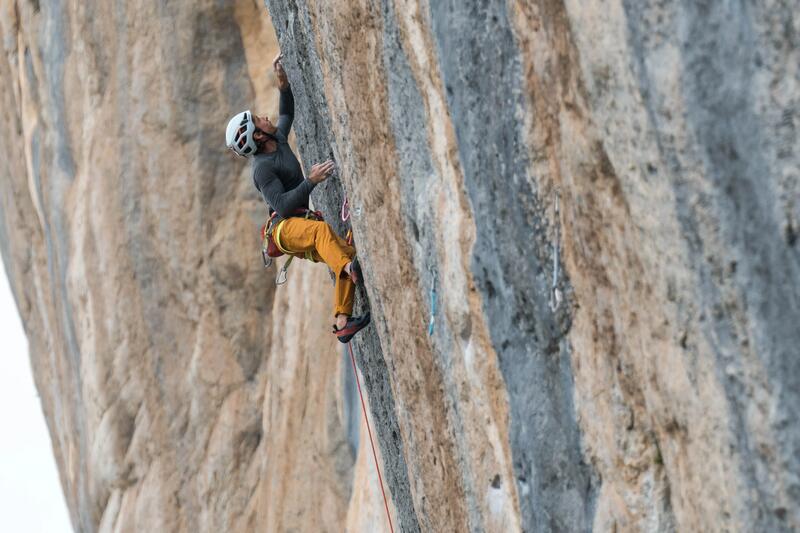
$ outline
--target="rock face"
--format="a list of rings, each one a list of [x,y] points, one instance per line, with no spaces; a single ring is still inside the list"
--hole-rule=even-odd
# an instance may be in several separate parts
[[[313,200],[340,233],[339,209],[346,193],[366,281],[356,305],[371,310],[374,324],[353,342],[366,387],[395,525],[401,531],[790,530],[800,528],[800,254],[797,238],[800,222],[800,19],[793,3],[694,5],[655,1],[266,1],[295,94],[297,147],[306,167],[333,155],[340,172],[315,190]],[[293,264],[288,285],[277,289],[259,264],[257,229],[264,213],[245,166],[224,151],[221,138],[226,118],[244,107],[276,109],[267,73],[276,45],[260,3],[204,1],[153,6],[136,3],[88,7],[80,2],[6,2],[1,15],[2,180],[0,244],[31,343],[31,358],[75,527],[79,531],[376,531],[387,527],[347,361],[327,333],[330,285],[323,267]]]
[[[278,48],[265,6],[254,2],[101,3],[43,2],[4,2],[0,18],[4,52],[0,58],[2,181],[0,233],[3,255],[30,341],[31,359],[75,531],[343,531],[351,502],[380,511],[367,452],[358,455],[360,407],[342,394],[353,387],[349,366],[328,331],[331,286],[324,268],[295,263],[286,286],[275,289],[275,269],[263,271],[258,232],[266,211],[251,181],[249,167],[224,148],[224,128],[231,114],[248,107],[277,111],[277,95],[269,66]]]
[[[300,149],[309,161],[331,149],[342,167],[342,183],[363,213],[353,224],[367,270],[367,289],[393,398],[372,394],[378,420],[381,403],[390,411],[381,426],[383,452],[396,445],[405,464],[386,464],[401,522],[408,531],[646,529],[650,530],[789,529],[798,526],[798,379],[799,258],[796,237],[800,208],[796,127],[799,100],[797,15],[786,2],[757,8],[682,6],[660,2],[267,2],[305,115],[298,127]],[[433,337],[425,333],[432,279],[437,276],[439,308]]]

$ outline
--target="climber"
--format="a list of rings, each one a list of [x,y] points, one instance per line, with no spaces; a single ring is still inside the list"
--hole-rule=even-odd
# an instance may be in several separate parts
[[[292,256],[325,262],[336,276],[333,332],[342,343],[346,343],[359,331],[368,325],[371,315],[352,316],[355,287],[363,278],[353,246],[349,245],[326,223],[309,210],[309,196],[316,185],[328,178],[335,168],[335,163],[330,160],[313,165],[305,179],[301,167],[288,142],[288,137],[294,116],[294,101],[292,91],[282,64],[282,54],[278,54],[273,63],[280,93],[279,116],[276,126],[266,115],[258,116],[247,110],[236,115],[229,121],[226,132],[226,145],[240,156],[251,158],[254,184],[269,207],[270,215],[276,217],[272,236],[280,251]]]

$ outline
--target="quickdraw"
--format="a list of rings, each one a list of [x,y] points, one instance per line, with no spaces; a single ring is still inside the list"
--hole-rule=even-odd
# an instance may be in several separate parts
[[[342,222],[346,222],[350,217],[350,214],[349,201],[346,195],[345,196],[342,204],[340,217],[341,217]]]
[[[277,277],[275,282],[277,286],[281,285],[286,283],[287,279],[287,270],[293,259],[293,256],[290,256],[281,269]]]
[[[556,189],[555,193],[554,212],[555,236],[553,246],[553,251],[552,280],[550,295],[550,305],[551,311],[555,313],[560,305],[562,300],[562,294],[559,285],[559,263],[560,241],[560,211],[559,206],[560,190]]]
[[[351,214],[350,212],[349,201],[347,195],[345,194],[341,209],[340,217],[342,221],[346,223],[349,219]],[[345,240],[349,246],[353,246],[353,237],[352,228],[349,228],[346,234]]]
[[[428,328],[428,336],[432,336],[434,331],[436,310],[436,304],[437,296],[436,292],[437,274],[431,266],[430,270],[432,277],[432,286],[430,294],[430,316]]]

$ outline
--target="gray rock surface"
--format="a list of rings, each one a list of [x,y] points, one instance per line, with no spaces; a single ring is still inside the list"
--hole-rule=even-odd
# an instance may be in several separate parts
[[[388,531],[349,360],[328,332],[330,283],[323,267],[294,262],[287,285],[277,290],[258,260],[257,230],[264,214],[246,167],[222,148],[222,125],[239,109],[275,110],[269,65],[279,42],[296,99],[296,144],[305,168],[331,156],[338,173],[316,189],[311,199],[341,235],[351,226],[367,280],[357,295],[357,312],[372,311],[373,324],[354,341],[395,526],[401,531],[789,531],[800,529],[800,251],[797,237],[800,226],[800,10],[789,0],[757,4],[645,1],[266,0],[276,40],[262,4],[253,0],[111,4],[20,0],[0,6],[0,249],[30,341],[31,360],[73,521],[79,531]],[[338,218],[345,195],[353,212],[348,224]]]
[[[266,214],[245,164],[224,148],[224,126],[231,115],[249,106],[270,113],[277,110],[277,92],[269,64],[278,50],[268,15],[261,4],[243,0],[235,2],[148,3],[6,2],[0,9],[0,102],[0,247],[30,343],[30,356],[74,528],[80,532],[187,531],[339,531],[383,526],[385,517],[358,510],[383,512],[367,469],[372,454],[361,445],[359,404],[346,407],[344,371],[350,372],[329,329],[330,289],[325,268],[295,263],[286,287],[275,289],[275,269],[262,269],[258,231]]]
[[[441,239],[440,212],[455,204],[463,210],[453,220],[476,221],[467,275],[479,297],[481,316],[442,319],[429,349],[444,398],[450,433],[469,434],[475,412],[458,390],[465,375],[452,353],[462,356],[476,319],[487,329],[504,385],[518,527],[527,530],[739,528],[785,530],[797,523],[797,380],[798,258],[796,232],[799,192],[793,120],[798,108],[797,16],[785,2],[763,7],[676,5],[655,2],[580,3],[574,2],[370,2],[346,8],[302,2],[268,3],[283,49],[294,49],[295,69],[317,75],[311,109],[333,121],[331,129],[306,141],[331,146],[339,159],[354,160],[341,179],[353,195],[397,201],[405,237],[405,262],[420,306],[451,249]],[[457,474],[447,481],[463,493],[465,520],[470,530],[492,529],[469,445],[453,438]],[[401,332],[378,327],[390,382],[402,382],[409,355],[393,346]],[[378,235],[386,228],[353,220],[368,269],[376,276]],[[378,324],[392,322],[397,309],[373,280],[370,298]],[[389,122],[382,151],[353,129],[366,120]],[[465,198],[437,204],[436,191],[453,170]],[[424,489],[414,493],[416,514],[423,529],[437,519],[426,514]],[[392,170],[372,175],[366,157],[380,160]],[[375,395],[372,407],[408,403]],[[553,273],[563,304],[552,309]],[[412,479],[421,458],[405,456]],[[293,16],[307,21],[284,31]],[[557,193],[562,201],[558,220],[553,208]]]

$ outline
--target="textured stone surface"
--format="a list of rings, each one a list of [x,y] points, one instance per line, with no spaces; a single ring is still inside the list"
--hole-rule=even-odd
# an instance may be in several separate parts
[[[356,306],[372,311],[374,324],[353,342],[364,379],[395,523],[401,531],[787,531],[800,528],[800,329],[800,184],[797,127],[800,105],[800,18],[793,2],[710,3],[564,1],[266,0],[297,100],[296,139],[305,167],[333,155],[340,171],[314,192],[313,201],[341,233],[338,211],[346,191],[353,209],[351,221],[367,281]],[[265,76],[273,49],[262,5],[253,2],[99,6],[43,2],[4,2],[0,19],[4,53],[0,66],[2,177],[1,248],[31,343],[31,358],[77,530],[378,531],[386,525],[345,356],[335,354],[326,323],[330,286],[323,269],[296,264],[286,287],[276,291],[253,255],[262,211],[245,167],[221,150],[221,123],[242,106],[276,106]],[[434,282],[437,306],[433,335],[427,333]]]
[[[248,165],[224,149],[223,132],[228,116],[250,106],[272,114],[278,109],[270,63],[278,48],[267,12],[259,2],[244,1],[167,3],[3,2],[0,18],[3,52],[0,58],[0,208],[0,245],[30,342],[31,359],[75,531],[343,531],[348,520],[368,529],[372,510],[379,511],[371,454],[359,447],[360,406],[342,393],[353,388],[350,365],[328,331],[331,287],[324,267],[295,263],[285,287],[275,290],[275,269],[263,271],[258,231],[266,212],[252,184]]]
[[[401,518],[426,530],[790,529],[798,526],[797,329],[799,312],[797,228],[800,196],[796,126],[798,107],[798,18],[788,3],[710,7],[659,2],[431,2],[396,1],[326,2],[268,2],[291,72],[311,88],[305,100],[327,127],[305,127],[300,149],[318,157],[329,145],[342,166],[341,181],[365,213],[353,223],[368,274],[368,291],[393,397],[371,396],[378,412],[382,401],[396,413],[406,468],[387,466],[393,486],[410,478],[413,509],[394,494]],[[434,337],[424,341],[432,269],[439,275],[440,309]],[[551,289],[555,272],[563,303],[553,311]],[[552,267],[557,233],[560,241],[558,269]],[[394,429],[391,419],[380,430]]]

